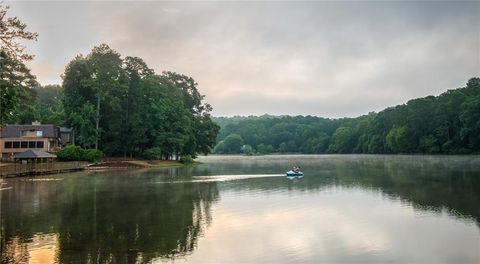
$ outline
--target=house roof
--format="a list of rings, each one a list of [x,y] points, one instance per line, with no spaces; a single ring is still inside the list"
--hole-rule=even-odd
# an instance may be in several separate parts
[[[43,131],[43,138],[54,138],[58,137],[58,133],[56,132],[57,128],[56,126],[52,125],[7,125],[7,126],[1,129],[0,132],[0,137],[4,138],[21,137],[21,131],[29,130],[39,131]]]
[[[16,154],[13,158],[54,158],[57,156],[55,155],[44,151],[38,150],[29,150],[24,152]]]
[[[61,127],[60,128],[60,132],[64,132],[67,133],[68,131],[68,133],[73,131],[73,128]]]

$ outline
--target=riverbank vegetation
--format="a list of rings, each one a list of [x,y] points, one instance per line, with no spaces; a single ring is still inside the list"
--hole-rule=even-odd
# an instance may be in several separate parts
[[[93,149],[84,149],[79,146],[72,145],[68,145],[60,150],[57,154],[57,159],[60,161],[81,161],[96,162],[100,162],[103,157],[103,153],[99,150]]]
[[[248,154],[253,152],[261,154],[276,153],[372,153],[392,153],[463,154],[480,153],[480,78],[472,78],[467,82],[466,87],[450,90],[438,96],[430,96],[411,100],[404,104],[388,108],[378,113],[373,112],[356,118],[331,119],[311,116],[285,116],[235,117],[229,118],[225,117],[215,118],[214,121],[221,126],[214,153],[225,154],[243,153]]]

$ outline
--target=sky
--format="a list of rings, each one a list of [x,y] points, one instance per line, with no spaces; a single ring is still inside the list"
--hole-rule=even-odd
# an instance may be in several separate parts
[[[4,1],[10,8],[9,15],[18,17],[27,24],[29,30],[39,33],[38,41],[26,43],[28,49],[36,58],[28,64],[41,84],[60,84],[65,65],[78,54],[87,54],[96,44],[105,43],[123,55],[140,57],[158,73],[167,70],[191,76],[198,82],[198,88],[212,106],[214,116],[252,115],[272,114],[277,115],[313,115],[325,117],[354,117],[406,102],[410,99],[439,94],[449,89],[463,87],[470,77],[480,77],[480,1],[468,2],[288,2],[194,2],[126,1],[116,2],[94,1]]]

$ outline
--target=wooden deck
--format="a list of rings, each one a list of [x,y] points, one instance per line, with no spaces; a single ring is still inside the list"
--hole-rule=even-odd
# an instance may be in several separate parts
[[[36,166],[30,166],[33,164],[25,164],[3,163],[0,167],[0,177],[2,178],[24,176],[32,176],[49,174],[53,174],[84,170],[87,165],[87,162],[56,162],[45,167],[45,164],[36,164]]]

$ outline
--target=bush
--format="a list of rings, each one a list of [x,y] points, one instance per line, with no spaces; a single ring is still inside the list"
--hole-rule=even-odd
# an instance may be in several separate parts
[[[59,151],[57,155],[57,159],[61,161],[83,161],[96,162],[100,161],[103,156],[103,152],[99,150],[93,149],[82,149],[81,147],[73,145],[68,145]]]
[[[162,151],[161,148],[157,147],[153,147],[153,148],[148,149],[143,152],[143,156],[145,159],[152,160],[157,160],[161,159],[162,155]]]
[[[57,155],[57,159],[63,161],[75,161],[82,160],[83,153],[83,149],[81,147],[73,145],[68,145],[60,150]]]
[[[254,149],[250,146],[252,145],[247,145],[249,144],[245,145],[242,148],[242,152],[243,150],[244,155],[250,156],[254,154]]]
[[[187,156],[183,156],[180,158],[180,162],[184,164],[189,164],[194,162],[193,157],[192,159],[191,155],[185,155]]]
[[[103,156],[103,152],[99,150],[93,149],[84,149],[82,155],[81,160],[85,161],[94,162],[99,162]]]

